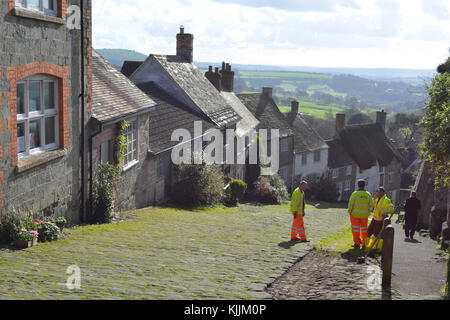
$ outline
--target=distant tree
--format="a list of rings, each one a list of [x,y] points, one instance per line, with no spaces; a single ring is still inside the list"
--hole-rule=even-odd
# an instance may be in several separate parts
[[[425,133],[424,142],[422,146],[422,153],[426,160],[430,162],[435,171],[435,185],[438,189],[450,186],[450,74],[445,68],[440,68],[439,74],[434,77],[428,89],[429,98],[425,110],[425,114],[421,122],[425,129]]]
[[[401,113],[397,113],[393,118],[393,120],[388,122],[387,127],[387,135],[395,141],[396,141],[398,147],[407,148],[416,148],[421,141],[422,137],[423,131],[419,125],[421,117],[417,115],[413,114]]]

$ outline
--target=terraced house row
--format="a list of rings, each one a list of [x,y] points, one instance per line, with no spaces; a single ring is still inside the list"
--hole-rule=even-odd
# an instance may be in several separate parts
[[[91,0],[1,0],[0,8],[0,214],[12,210],[24,210],[35,214],[64,216],[72,223],[86,222],[97,168],[101,162],[117,162],[115,144],[121,123],[125,120],[130,124],[124,133],[128,143],[123,163],[123,171],[116,187],[117,202],[121,210],[138,208],[160,204],[170,199],[170,191],[174,183],[173,178],[171,155],[179,141],[172,141],[172,133],[179,128],[189,131],[189,142],[195,150],[203,150],[208,144],[210,130],[217,129],[221,131],[224,152],[233,147],[235,158],[243,155],[247,160],[245,164],[222,164],[223,173],[250,182],[260,174],[260,166],[248,162],[250,149],[257,142],[250,133],[260,129],[279,129],[279,174],[291,191],[299,180],[330,174],[343,166],[352,166],[352,172],[359,168],[359,174],[352,174],[348,182],[350,189],[354,188],[357,176],[381,182],[378,172],[365,176],[364,171],[378,164],[386,168],[398,161],[397,154],[389,153],[392,147],[379,124],[361,131],[376,132],[378,140],[386,150],[385,156],[366,159],[346,143],[345,132],[337,130],[336,141],[324,141],[302,118],[298,109],[298,102],[293,101],[291,113],[282,114],[272,97],[272,88],[263,88],[261,93],[237,94],[233,93],[234,75],[231,65],[226,62],[203,73],[193,65],[194,35],[185,32],[182,26],[176,37],[176,53],[171,55],[150,54],[145,61],[126,61],[120,71],[92,49]],[[393,192],[399,188],[399,171],[397,187],[396,181],[389,185]],[[236,138],[242,138],[245,143],[238,148]],[[229,137],[226,129],[232,129],[236,137]],[[344,155],[345,161],[334,159]],[[200,123],[202,130],[195,129]]]

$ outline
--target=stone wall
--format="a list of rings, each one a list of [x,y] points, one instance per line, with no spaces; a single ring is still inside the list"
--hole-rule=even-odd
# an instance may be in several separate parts
[[[81,111],[79,95],[81,91],[80,76],[80,30],[67,28],[67,8],[71,5],[80,6],[80,0],[58,0],[58,17],[52,17],[28,10],[15,8],[14,1],[0,1],[0,215],[14,209],[31,212],[35,215],[55,215],[66,216],[70,223],[79,223],[80,195],[80,125]],[[17,147],[17,114],[16,87],[17,81],[36,74],[44,74],[57,78],[58,92],[58,114],[57,121],[59,128],[58,133],[59,149],[19,159]],[[83,0],[86,10],[84,15],[88,17],[86,24],[87,54],[91,43],[90,24],[90,0]],[[86,85],[90,82],[90,58],[88,54],[85,61],[86,67]],[[89,107],[89,97],[86,96],[87,107]]]
[[[121,211],[145,207],[154,204],[154,187],[157,163],[157,159],[152,158],[148,155],[149,137],[149,114],[144,114],[137,117],[138,133],[137,143],[138,147],[138,162],[130,167],[125,169],[122,173],[120,178],[115,187],[115,193],[118,209]],[[110,159],[113,160],[113,150],[114,142],[118,132],[118,122],[107,126],[103,128],[101,133],[95,136],[93,143],[93,149],[94,179],[96,170],[100,161],[101,151],[101,144],[110,140]]]

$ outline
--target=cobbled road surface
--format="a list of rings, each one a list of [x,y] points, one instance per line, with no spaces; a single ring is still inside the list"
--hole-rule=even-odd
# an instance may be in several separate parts
[[[123,213],[126,218],[123,222],[101,225],[79,226],[67,229],[62,239],[48,243],[41,243],[25,250],[12,250],[8,248],[0,248],[0,299],[161,299],[165,300],[184,299],[255,299],[266,298],[259,284],[272,282],[294,264],[308,245],[299,243],[294,245],[289,244],[292,217],[288,210],[288,205],[260,206],[245,204],[235,208],[215,208],[194,210],[154,207]],[[308,205],[305,220],[306,232],[313,245],[317,245],[332,235],[340,232],[350,224],[345,209],[334,208],[318,209]],[[71,274],[67,274],[67,268],[74,265],[80,268],[80,289],[69,289],[66,284]]]

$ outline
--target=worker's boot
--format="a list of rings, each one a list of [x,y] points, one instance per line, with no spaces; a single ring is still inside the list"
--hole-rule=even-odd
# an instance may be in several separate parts
[[[360,245],[358,244],[354,244],[353,247],[355,249],[359,249],[360,247]]]

